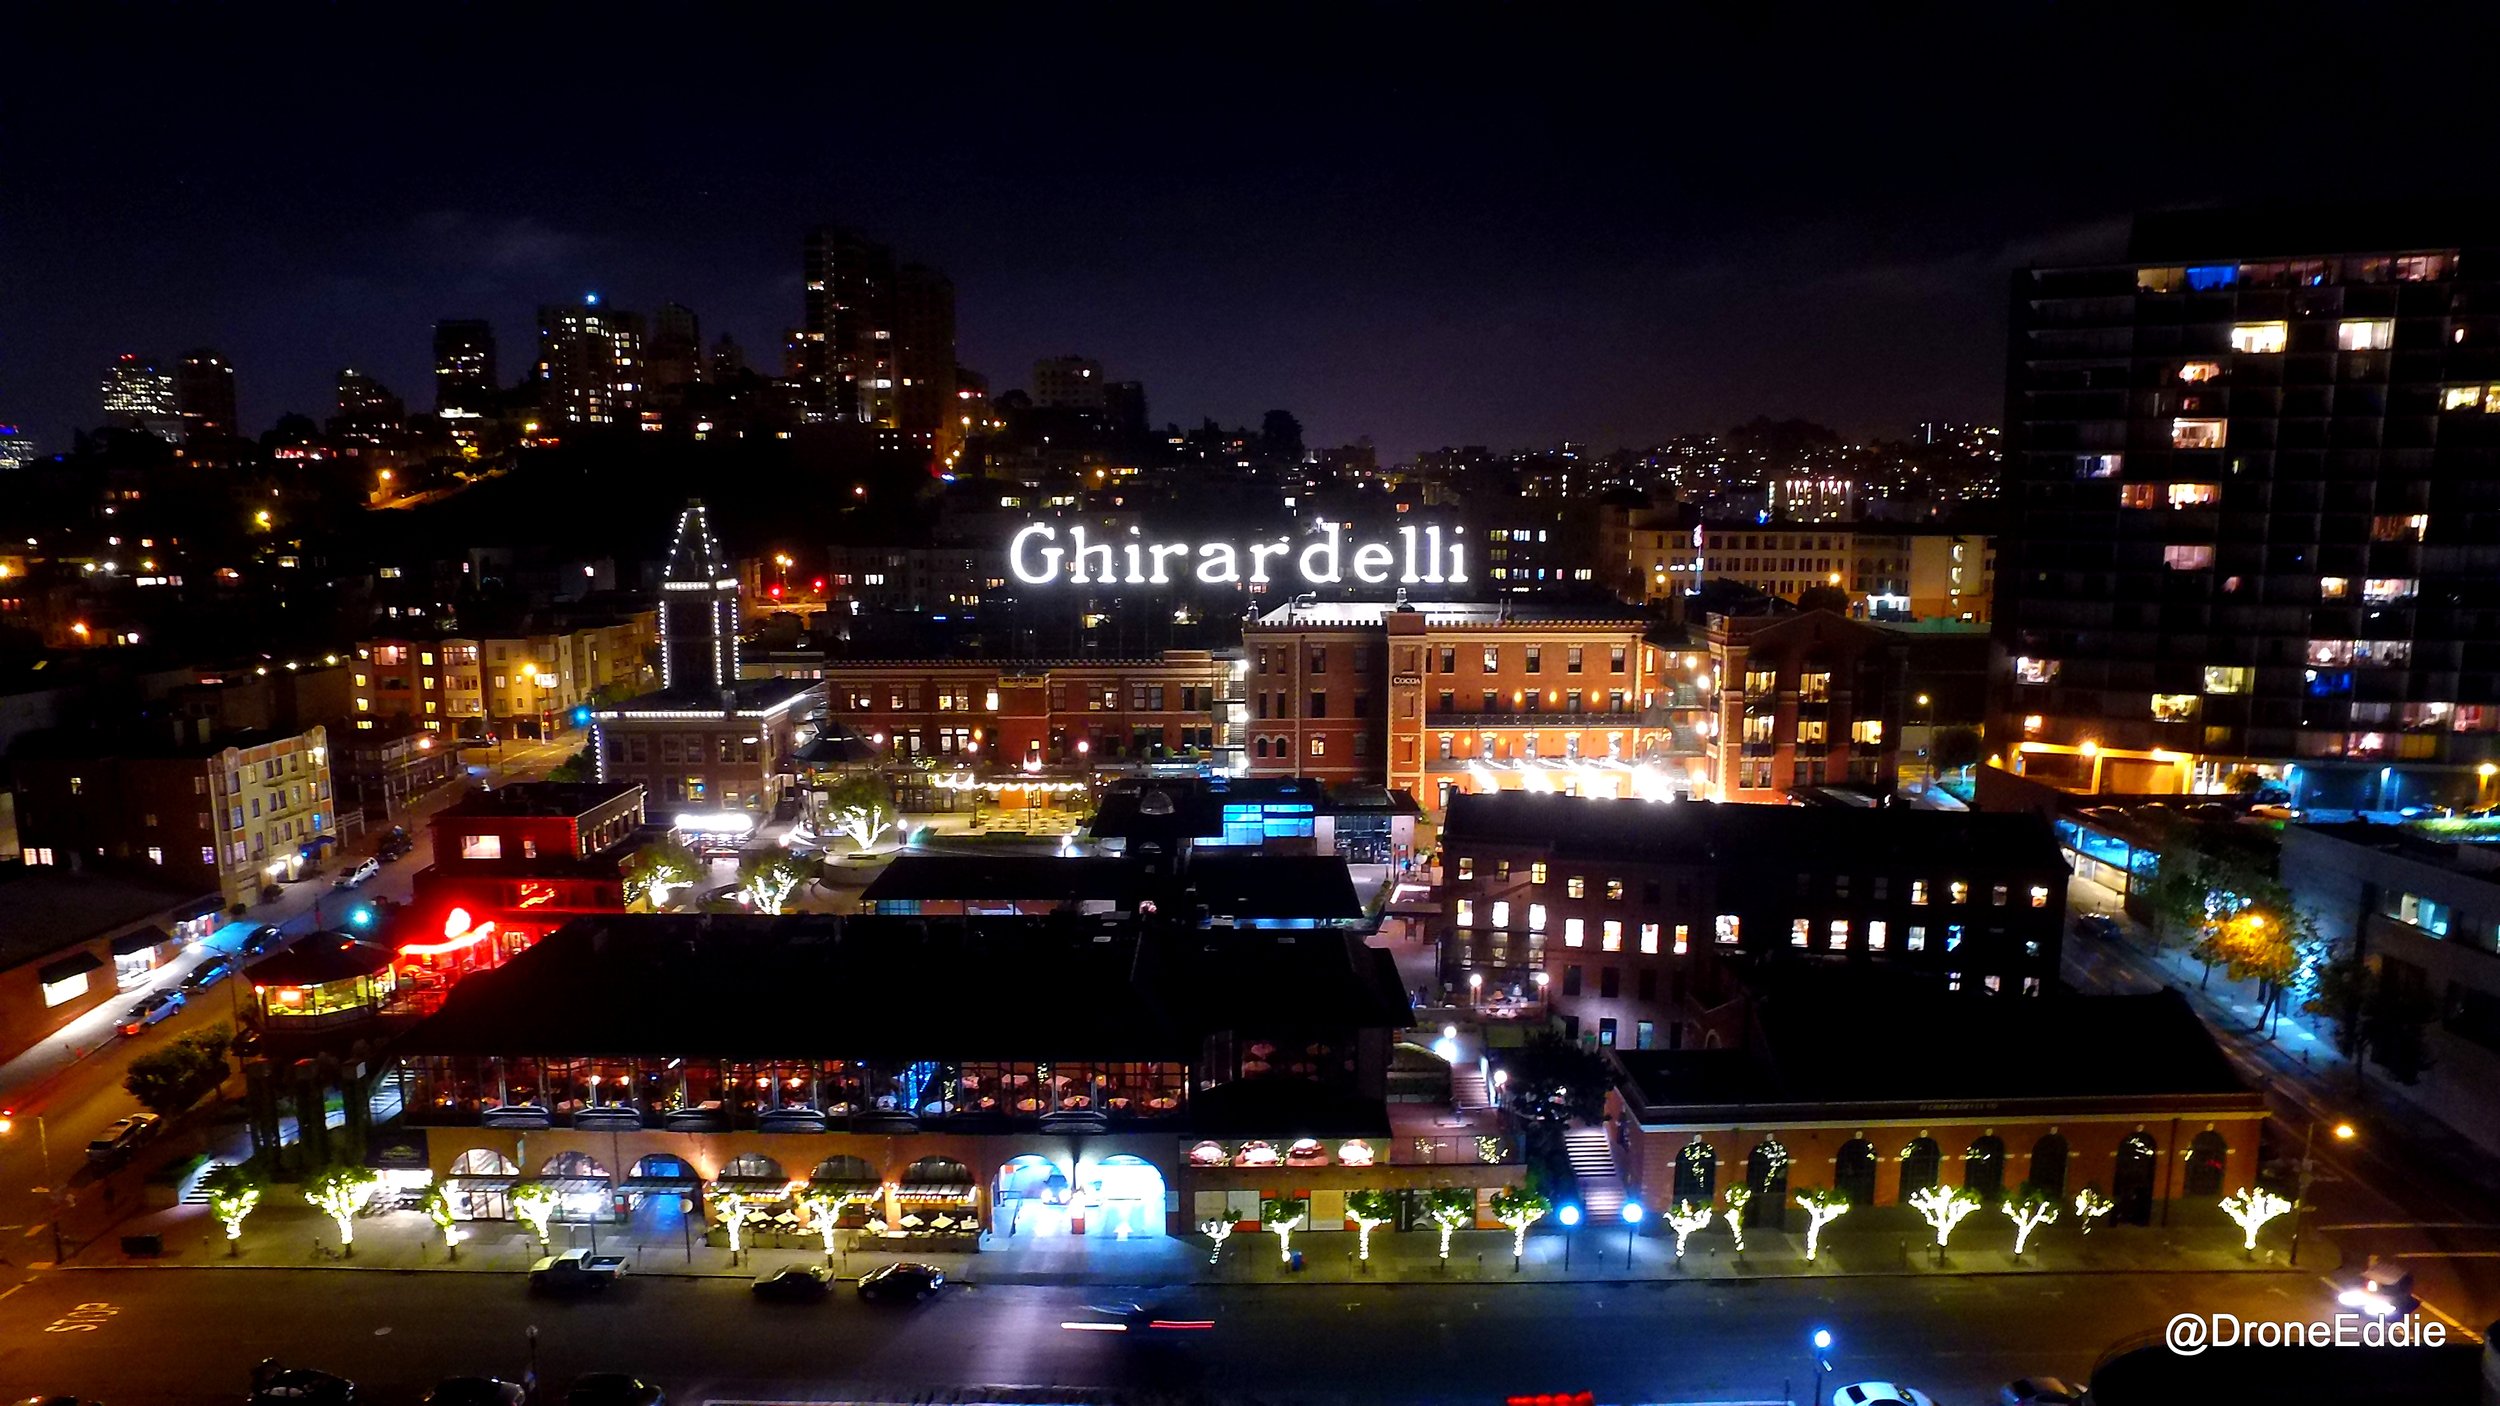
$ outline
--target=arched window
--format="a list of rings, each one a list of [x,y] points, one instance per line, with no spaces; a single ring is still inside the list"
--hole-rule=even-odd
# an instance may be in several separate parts
[[[691,1180],[694,1176],[692,1169],[682,1158],[667,1154],[649,1154],[637,1160],[629,1170],[629,1178],[661,1180]]]
[[[906,1169],[901,1181],[906,1186],[919,1185],[969,1186],[972,1182],[970,1171],[963,1163],[943,1157],[928,1157],[916,1161]]]
[[[1708,1144],[1696,1139],[1680,1150],[1676,1157],[1674,1187],[1674,1200],[1679,1203],[1689,1202],[1704,1208],[1715,1203],[1716,1154]]]
[[[2116,1152],[2112,1183],[2113,1217],[2120,1221],[2140,1225],[2150,1225],[2154,1195],[2158,1150],[2150,1138],[2140,1132],[2129,1136]]]
[[[516,1176],[520,1169],[511,1159],[492,1149],[471,1149],[460,1154],[453,1162],[448,1174],[452,1176]]]
[[[2058,1134],[2052,1133],[2037,1139],[2032,1153],[2026,1183],[2038,1189],[2052,1200],[2063,1201],[2066,1188],[2066,1175],[2069,1151],[2066,1139]]]
[[[818,1164],[811,1175],[811,1180],[820,1183],[846,1183],[877,1182],[879,1178],[873,1166],[863,1158],[845,1154],[839,1154],[827,1158]]]
[[[1940,1146],[1931,1138],[1920,1137],[1903,1146],[1899,1171],[1898,1201],[1906,1205],[1914,1194],[1938,1185],[1941,1156]]]
[[[540,1177],[551,1179],[571,1179],[604,1180],[609,1176],[607,1169],[588,1154],[576,1150],[556,1154],[541,1166]]]
[[[1875,1204],[1877,1179],[1877,1155],[1872,1144],[1860,1137],[1844,1144],[1838,1151],[1835,1162],[1834,1186],[1855,1209]]]
[[[2227,1144],[2218,1132],[2208,1129],[2197,1134],[2190,1142],[2184,1184],[2184,1194],[2191,1197],[2218,1197],[2222,1194],[2227,1161]]]
[[[1990,1204],[2002,1195],[2005,1163],[2004,1141],[1993,1135],[1987,1135],[1971,1142],[1964,1152],[1963,1186],[1977,1192]]]
[[[756,1153],[746,1153],[732,1159],[723,1165],[719,1176],[730,1179],[786,1180],[786,1176],[780,1163],[770,1157]]]
[[[1753,1197],[1747,1206],[1745,1218],[1748,1225],[1765,1225],[1777,1228],[1784,1224],[1788,1190],[1788,1153],[1775,1137],[1759,1142],[1748,1157],[1747,1184]]]
[[[1269,755],[1269,749],[1268,740],[1263,734],[1254,739],[1254,754],[1257,758],[1264,759]]]

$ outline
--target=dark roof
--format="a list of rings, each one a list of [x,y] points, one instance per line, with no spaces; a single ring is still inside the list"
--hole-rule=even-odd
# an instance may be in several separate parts
[[[150,878],[68,870],[50,866],[0,865],[0,968],[11,967],[96,937],[110,935],[150,919],[177,919],[186,912],[215,911],[223,907],[220,896],[194,888],[159,883]]]
[[[471,788],[466,794],[436,814],[438,818],[477,816],[578,816],[606,807],[641,789],[637,782],[575,782],[525,781],[508,783],[498,788]]]
[[[225,730],[210,727],[203,738],[195,721],[186,719],[179,731],[172,720],[164,720],[161,727],[55,728],[22,734],[9,748],[10,756],[30,760],[131,759],[207,759],[231,749],[246,749],[300,738],[304,731],[273,729]]]
[[[1453,795],[1440,835],[1444,849],[1461,850],[1471,844],[1511,845],[1544,850],[1559,858],[1613,859],[1655,863],[1710,863],[1777,854],[1850,854],[1869,870],[1951,854],[1986,867],[2064,868],[2064,859],[2052,825],[2036,814],[2007,812],[1944,812],[1897,805],[1878,809],[1639,801],[1504,791]]]
[[[1835,991],[1770,998],[1759,1004],[1759,1042],[1750,1050],[1618,1051],[1629,1095],[1651,1121],[1689,1121],[1692,1115],[1750,1117],[1769,1109],[2190,1098],[2262,1107],[2180,993],[2168,990],[2143,996],[1918,998],[1892,992],[1879,1001]]]
[[[895,857],[862,893],[863,900],[1058,901],[1110,900],[1125,906],[1134,905],[1144,876],[1130,861],[1118,858],[1011,855],[990,856],[905,854]]]
[[[313,986],[329,984],[379,972],[390,966],[396,954],[388,947],[328,931],[313,933],[247,968],[247,978],[256,986]]]
[[[602,1054],[747,1058],[1196,1059],[1205,1035],[1249,1022],[1274,1034],[1403,1027],[1410,1017],[1391,959],[1348,935],[1326,932],[1209,934],[1063,915],[1040,917],[926,919],[808,914],[785,917],[618,915],[578,919],[497,969],[469,976],[451,990],[439,1012],[409,1030],[398,1048],[408,1054]]]
[[[724,710],[724,691],[690,687],[646,693],[613,705],[612,711],[622,716],[689,711],[715,712]],[[741,681],[728,691],[730,706],[739,711],[770,710],[818,687],[817,681],[782,678]]]
[[[1385,1137],[1391,1132],[1385,1101],[1340,1088],[1316,1087],[1299,1080],[1240,1078],[1194,1094],[1189,1107],[1191,1130],[1197,1135],[1214,1138],[1259,1138],[1282,1141],[1303,1138]]]
[[[1364,916],[1345,861],[1333,855],[1290,856],[1199,851],[1191,856],[1181,872],[1182,886],[1190,901],[1208,912],[1242,919],[1278,919],[1353,920]]]

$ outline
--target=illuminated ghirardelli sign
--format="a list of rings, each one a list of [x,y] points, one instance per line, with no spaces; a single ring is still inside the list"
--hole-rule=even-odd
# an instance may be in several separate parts
[[[1026,585],[1166,585],[1185,574],[1208,585],[1261,585],[1284,581],[1319,587],[1350,582],[1368,585],[1465,584],[1463,530],[1453,528],[1445,545],[1441,526],[1399,528],[1391,540],[1347,541],[1340,524],[1329,523],[1321,533],[1298,545],[1288,536],[1239,544],[1221,541],[1192,544],[1154,539],[1135,532],[1094,541],[1082,525],[1061,530],[1047,523],[1026,524],[1009,540],[1009,571]]]

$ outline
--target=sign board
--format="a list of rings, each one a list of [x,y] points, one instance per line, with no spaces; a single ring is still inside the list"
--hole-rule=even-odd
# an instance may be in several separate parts
[[[1062,530],[1044,522],[1019,528],[1007,545],[1010,574],[1025,585],[1170,585],[1178,572],[1206,585],[1290,583],[1327,587],[1350,581],[1367,585],[1466,584],[1464,529],[1452,528],[1446,543],[1440,526],[1398,528],[1392,539],[1348,541],[1341,524],[1331,523],[1298,548],[1289,536],[1242,543],[1223,541],[1194,543],[1146,538],[1141,528],[1098,541],[1081,525]]]

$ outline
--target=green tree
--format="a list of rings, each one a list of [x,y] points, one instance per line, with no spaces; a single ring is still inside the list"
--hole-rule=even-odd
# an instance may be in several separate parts
[[[338,1230],[343,1254],[353,1256],[353,1225],[356,1214],[379,1183],[378,1173],[364,1167],[335,1162],[321,1169],[302,1185],[302,1194],[307,1202],[332,1219]]]
[[[1846,616],[1851,603],[1849,593],[1838,585],[1819,583],[1806,588],[1798,595],[1796,603],[1801,611],[1823,610]]]
[[[560,1202],[560,1195],[554,1187],[542,1181],[530,1180],[517,1183],[507,1195],[507,1207],[529,1227],[543,1251],[550,1246],[549,1223]]]
[[[845,777],[821,793],[825,814],[832,826],[850,837],[860,851],[869,849],[900,818],[892,803],[891,788],[882,776],[862,772]]]
[[[1929,743],[1929,764],[1937,772],[1969,768],[1976,765],[1984,758],[1984,744],[1980,730],[1966,725],[1952,725],[1934,730]]]
[[[2415,1083],[2427,1063],[2424,1035],[2438,1009],[2427,991],[2418,984],[2387,980],[2383,968],[2347,945],[2317,965],[2304,1011],[2330,1018],[2337,1049],[2357,1064],[2365,1058],[2375,1061],[2402,1083]]]
[[[239,1237],[243,1223],[262,1198],[264,1187],[261,1177],[247,1164],[230,1164],[216,1167],[202,1182],[202,1188],[208,1195],[212,1213],[219,1222],[229,1243],[229,1255],[239,1255]]]
[[[135,1058],[126,1073],[125,1088],[145,1109],[169,1118],[188,1109],[221,1087],[229,1071],[227,1052],[232,1038],[229,1029],[221,1024],[204,1031],[181,1037],[163,1048]]]
[[[642,847],[629,856],[623,867],[624,897],[629,906],[640,904],[655,911],[665,908],[671,890],[692,886],[704,871],[701,861],[685,846],[673,840],[662,840]]]
[[[1365,1189],[1349,1193],[1346,1199],[1347,1214],[1356,1224],[1358,1231],[1358,1260],[1367,1263],[1369,1256],[1369,1242],[1374,1229],[1395,1219],[1395,1202],[1385,1190]]]
[[[1261,1204],[1261,1217],[1264,1227],[1277,1235],[1281,1259],[1291,1261],[1290,1239],[1294,1231],[1302,1226],[1307,1219],[1310,1207],[1308,1200],[1298,1197],[1284,1196],[1264,1199]]]
[[[2207,902],[2215,886],[2216,867],[2212,859],[2175,838],[2160,851],[2154,874],[2142,892],[2156,944],[2166,946],[2176,934],[2198,932],[2207,917]]]
[[[758,912],[775,915],[781,914],[790,895],[810,877],[807,867],[785,852],[777,850],[750,855],[741,861],[737,873],[738,884],[753,908]]]
[[[1495,1192],[1491,1199],[1491,1207],[1497,1220],[1513,1232],[1514,1271],[1518,1268],[1524,1253],[1524,1240],[1529,1228],[1551,1211],[1552,1202],[1542,1193],[1528,1188],[1504,1188]]]
[[[1603,1116],[1603,1102],[1609,1079],[1604,1057],[1552,1029],[1540,1030],[1504,1059],[1502,1067],[1509,1075],[1505,1088],[1513,1111],[1523,1118],[1538,1121],[1559,1121],[1575,1117],[1584,1122],[1595,1122]]]
[[[1426,1216],[1439,1230],[1438,1258],[1444,1262],[1448,1259],[1453,1235],[1456,1230],[1474,1225],[1477,1202],[1475,1190],[1467,1188],[1440,1188],[1428,1191],[1425,1201]]]
[[[596,764],[591,748],[585,745],[582,749],[550,769],[546,780],[562,783],[581,783],[596,780]]]
[[[2283,997],[2301,983],[2320,946],[2313,918],[2294,902],[2287,888],[2277,879],[2234,867],[2223,872],[2222,885],[2213,890],[2191,952],[2208,966],[2222,965],[2231,979],[2257,982],[2262,997],[2254,1028],[2262,1028],[2279,1013]]]

